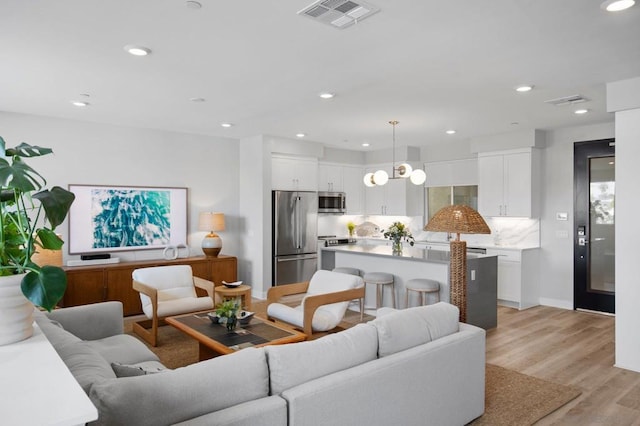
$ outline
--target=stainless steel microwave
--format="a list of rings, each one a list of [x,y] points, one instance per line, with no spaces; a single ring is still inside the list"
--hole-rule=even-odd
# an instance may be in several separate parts
[[[318,192],[318,213],[327,213],[342,214],[346,213],[346,196],[344,192]]]

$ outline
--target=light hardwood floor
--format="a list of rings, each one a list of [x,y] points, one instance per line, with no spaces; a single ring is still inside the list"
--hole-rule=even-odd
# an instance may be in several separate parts
[[[502,307],[498,307],[498,327],[487,332],[487,362],[557,383],[575,386],[582,390],[583,394],[536,424],[540,425],[640,425],[640,374],[614,367],[615,355],[614,341],[615,335],[614,329],[615,317],[539,306],[523,311]]]

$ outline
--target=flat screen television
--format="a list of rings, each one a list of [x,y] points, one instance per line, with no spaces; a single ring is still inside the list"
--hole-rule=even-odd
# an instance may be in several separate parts
[[[70,184],[68,189],[76,196],[69,213],[69,238],[68,245],[70,254],[97,253],[165,248],[170,245],[187,244],[187,188],[162,187],[114,186]]]

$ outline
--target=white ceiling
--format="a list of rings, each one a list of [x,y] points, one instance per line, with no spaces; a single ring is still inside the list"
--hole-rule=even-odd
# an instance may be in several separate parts
[[[367,0],[381,11],[342,31],[297,15],[311,0],[201,0],[201,10],[187,9],[185,0],[0,0],[0,110],[122,125],[237,138],[266,134],[290,138],[300,131],[308,135],[305,139],[359,151],[361,142],[371,142],[370,150],[391,146],[391,119],[398,119],[397,146],[461,141],[471,137],[529,129],[548,129],[614,120],[605,107],[605,83],[640,76],[640,4],[620,13],[608,13],[600,9],[601,0],[469,0],[447,1],[417,0]],[[543,103],[547,100],[577,94],[587,97],[588,115],[574,115],[577,105],[558,107]],[[141,44],[154,50],[149,57],[134,57],[122,50],[126,44]],[[80,109],[69,104],[83,93],[90,94],[90,107]],[[514,87],[525,82],[536,85],[532,93],[515,93]],[[317,95],[325,90],[337,93],[334,99],[322,100]],[[235,123],[231,129],[220,128],[221,121]],[[449,127],[458,131],[453,137],[444,133]],[[189,102],[189,98],[204,97],[206,102]]]

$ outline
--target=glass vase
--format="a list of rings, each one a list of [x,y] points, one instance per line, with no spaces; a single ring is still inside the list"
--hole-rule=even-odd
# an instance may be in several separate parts
[[[392,242],[392,254],[395,255],[401,255],[402,253],[403,248],[402,243],[400,240],[395,240],[393,241]]]

